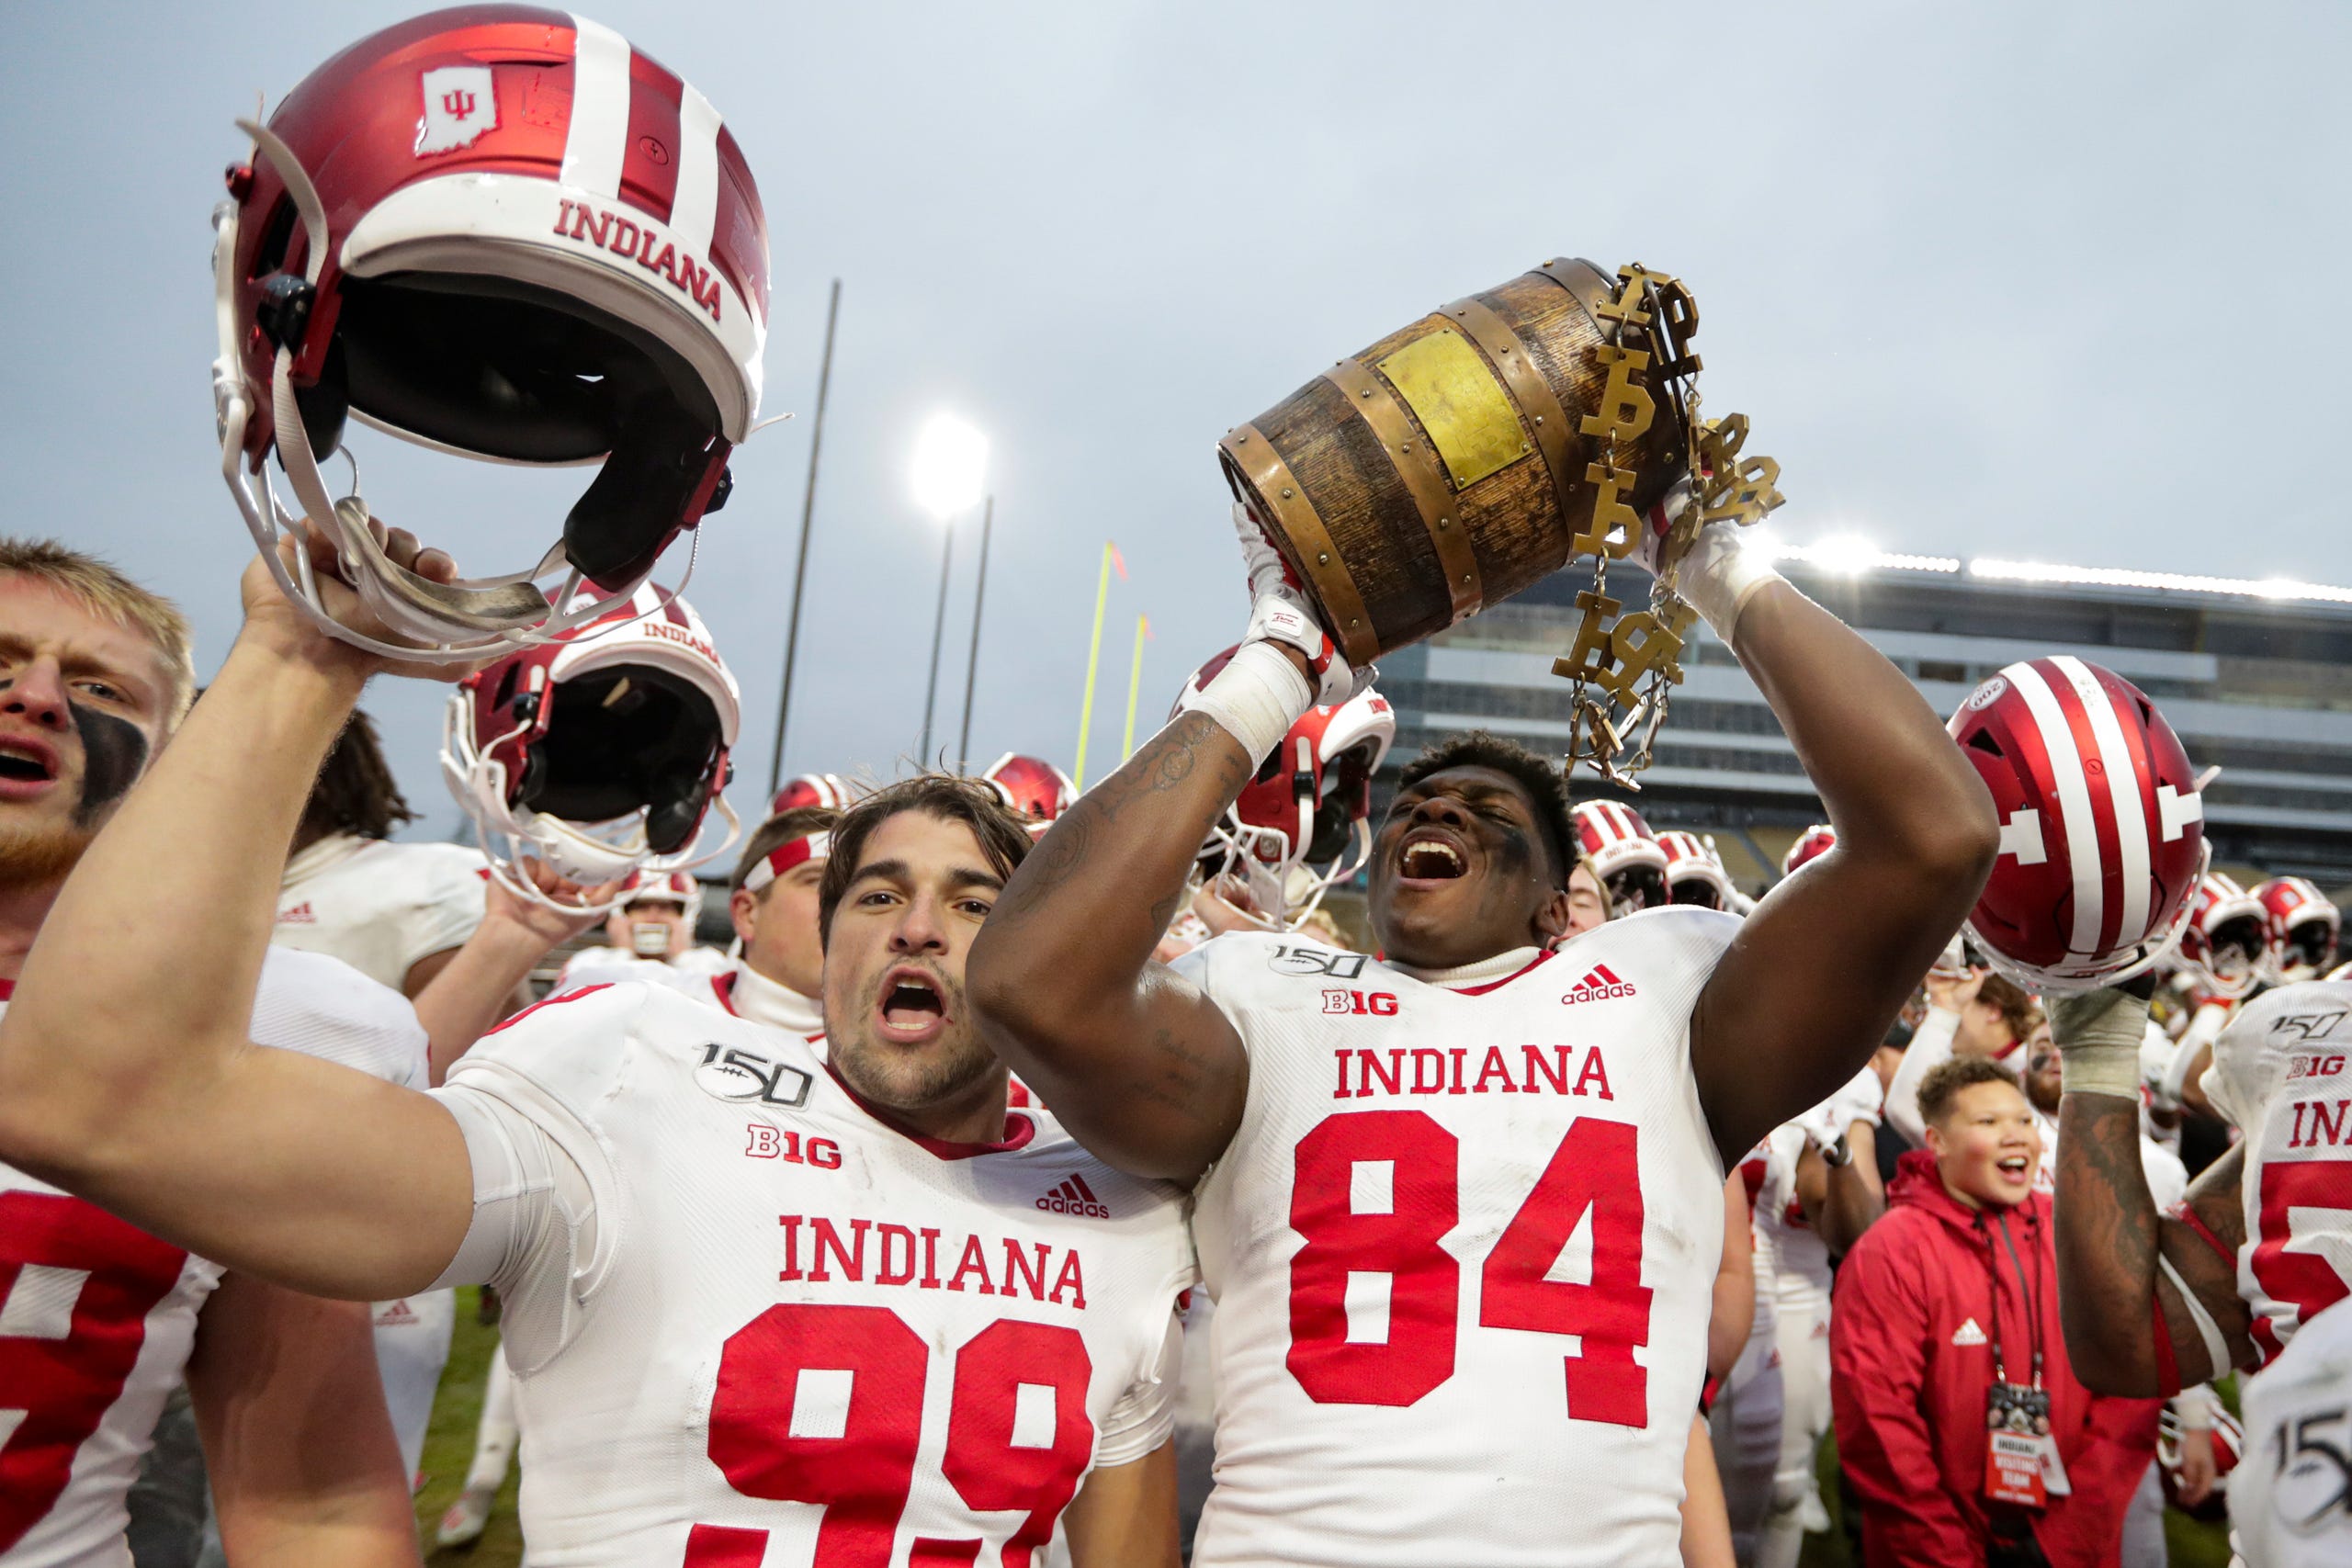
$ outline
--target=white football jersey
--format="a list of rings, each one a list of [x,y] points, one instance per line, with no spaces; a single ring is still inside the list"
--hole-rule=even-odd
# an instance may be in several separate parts
[[[283,876],[272,939],[278,945],[334,955],[381,985],[402,991],[407,972],[419,960],[463,944],[485,916],[487,865],[479,851],[446,843],[396,843],[338,834],[321,839],[290,858]]]
[[[2244,1134],[2243,1203],[2245,1242],[2238,1258],[2239,1288],[2252,1313],[2251,1334],[2265,1361],[2278,1355],[2301,1325],[2352,1291],[2352,1074],[2346,1070],[2352,1037],[2352,983],[2312,981],[2278,987],[2244,1005],[2218,1039],[2201,1085],[2214,1107]]]
[[[1687,907],[1642,912],[1579,935],[1555,953],[1526,953],[1428,982],[1367,957],[1264,933],[1230,933],[1176,961],[1233,1021],[1250,1055],[1246,1110],[1232,1145],[1197,1190],[1194,1224],[1204,1279],[1216,1298],[1217,1479],[1195,1548],[1194,1563],[1544,1568],[1677,1560],[1685,1446],[1704,1376],[1706,1331],[1723,1240],[1724,1168],[1701,1110],[1690,1057],[1689,1014],[1739,919]]]
[[[2242,1399],[2245,1452],[2228,1479],[2228,1500],[2233,1546],[2241,1562],[2257,1568],[2336,1568],[2352,1560],[2352,1306],[2340,1305],[2313,1314],[2284,1350],[2245,1385]]]
[[[163,1242],[82,1200],[0,1164],[0,1568],[129,1568],[126,1498],[168,1394],[180,1382],[196,1337],[199,1311],[222,1277],[222,1267]],[[251,1026],[254,1041],[352,1066],[394,1083],[422,1086],[425,1073],[425,1037],[405,1000],[331,958],[272,950],[264,964]],[[0,981],[0,1008],[15,986]]]
[[[806,1042],[667,989],[633,983],[571,992],[520,1015],[464,1056],[437,1097],[519,1145],[545,1139],[585,1173],[588,1213],[535,1229],[487,1272],[506,1303],[503,1329],[523,1434],[522,1520],[535,1565],[1029,1564],[1091,1467],[1132,1462],[1165,1442],[1171,1416],[1176,1298],[1195,1278],[1180,1190],[1120,1175],[1086,1154],[1042,1111],[1012,1111],[1001,1144],[956,1146],[909,1134],[863,1108]]]
[[[671,958],[646,957],[620,948],[605,945],[582,949],[568,959],[552,989],[560,992],[590,984],[610,984],[642,979],[655,984],[702,985],[731,969],[732,963],[722,950],[698,945],[691,946]]]
[[[596,966],[577,981],[570,964],[555,987],[557,993],[588,983],[612,983],[620,979],[634,979],[665,987],[734,1015],[802,1036],[823,1053],[823,1025],[820,998],[801,994],[754,971],[741,959],[725,960],[716,972],[699,964],[689,967],[632,958],[609,948],[597,953],[616,953],[620,965]],[[696,947],[695,954],[717,951]],[[1016,1096],[1015,1105],[1028,1101]]]

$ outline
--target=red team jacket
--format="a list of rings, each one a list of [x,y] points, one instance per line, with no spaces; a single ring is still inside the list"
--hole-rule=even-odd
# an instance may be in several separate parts
[[[2009,1379],[2030,1381],[2033,1319],[2038,1315],[2052,1429],[2074,1491],[2032,1517],[2033,1533],[2054,1568],[2116,1562],[2126,1506],[2153,1457],[2161,1402],[2093,1395],[2071,1373],[2061,1330],[2047,1198],[2039,1193],[2004,1213],[1973,1212],[1945,1191],[1928,1151],[1905,1154],[1888,1190],[1889,1208],[1843,1259],[1837,1278],[1831,1320],[1832,1393],[1839,1460],[1863,1503],[1864,1554],[1872,1564],[1979,1565],[1985,1562],[1985,1419],[1996,1324]],[[1996,1228],[2005,1217],[2017,1262]]]

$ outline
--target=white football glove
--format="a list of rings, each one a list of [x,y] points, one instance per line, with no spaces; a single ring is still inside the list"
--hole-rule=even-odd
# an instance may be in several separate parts
[[[1233,519],[1247,570],[1253,601],[1250,620],[1243,640],[1282,643],[1298,650],[1306,660],[1315,687],[1314,703],[1324,707],[1342,704],[1372,684],[1376,671],[1371,667],[1356,671],[1343,659],[1283,558],[1243,502],[1234,503]]]

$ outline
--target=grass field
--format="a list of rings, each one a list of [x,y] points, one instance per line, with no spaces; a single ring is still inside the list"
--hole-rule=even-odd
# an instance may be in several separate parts
[[[428,1564],[478,1568],[515,1568],[522,1561],[522,1540],[514,1506],[519,1468],[509,1478],[490,1527],[477,1546],[468,1551],[434,1551],[431,1545],[441,1514],[459,1495],[469,1462],[489,1359],[498,1343],[495,1330],[479,1325],[476,1311],[478,1292],[469,1288],[458,1292],[458,1316],[450,1359],[443,1380],[422,1461],[427,1482],[417,1498],[417,1515]],[[2230,1557],[2223,1528],[2193,1521],[2175,1511],[2166,1519],[2170,1568],[2225,1568]],[[1802,1568],[1857,1568],[1841,1529],[1806,1539]],[[1825,1442],[1820,1465],[1823,1493],[1833,1517],[1840,1515],[1834,1443]]]

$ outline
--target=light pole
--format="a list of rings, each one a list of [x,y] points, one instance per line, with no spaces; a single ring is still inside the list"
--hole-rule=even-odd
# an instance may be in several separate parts
[[[990,494],[984,502],[983,525],[969,651],[967,658],[967,673],[957,754],[957,770],[960,773],[969,765],[968,737],[971,718],[989,543],[992,525],[993,498]]]
[[[928,765],[952,552],[954,519],[982,499],[989,446],[986,436],[967,423],[949,413],[934,414],[918,436],[911,479],[917,502],[942,524],[945,536],[941,580],[918,763]]]
[[[830,382],[830,376],[842,283],[837,277],[831,284],[812,434],[811,446],[779,699],[778,716],[773,744],[769,794],[773,797],[778,786],[797,649],[797,644],[821,443]]]

